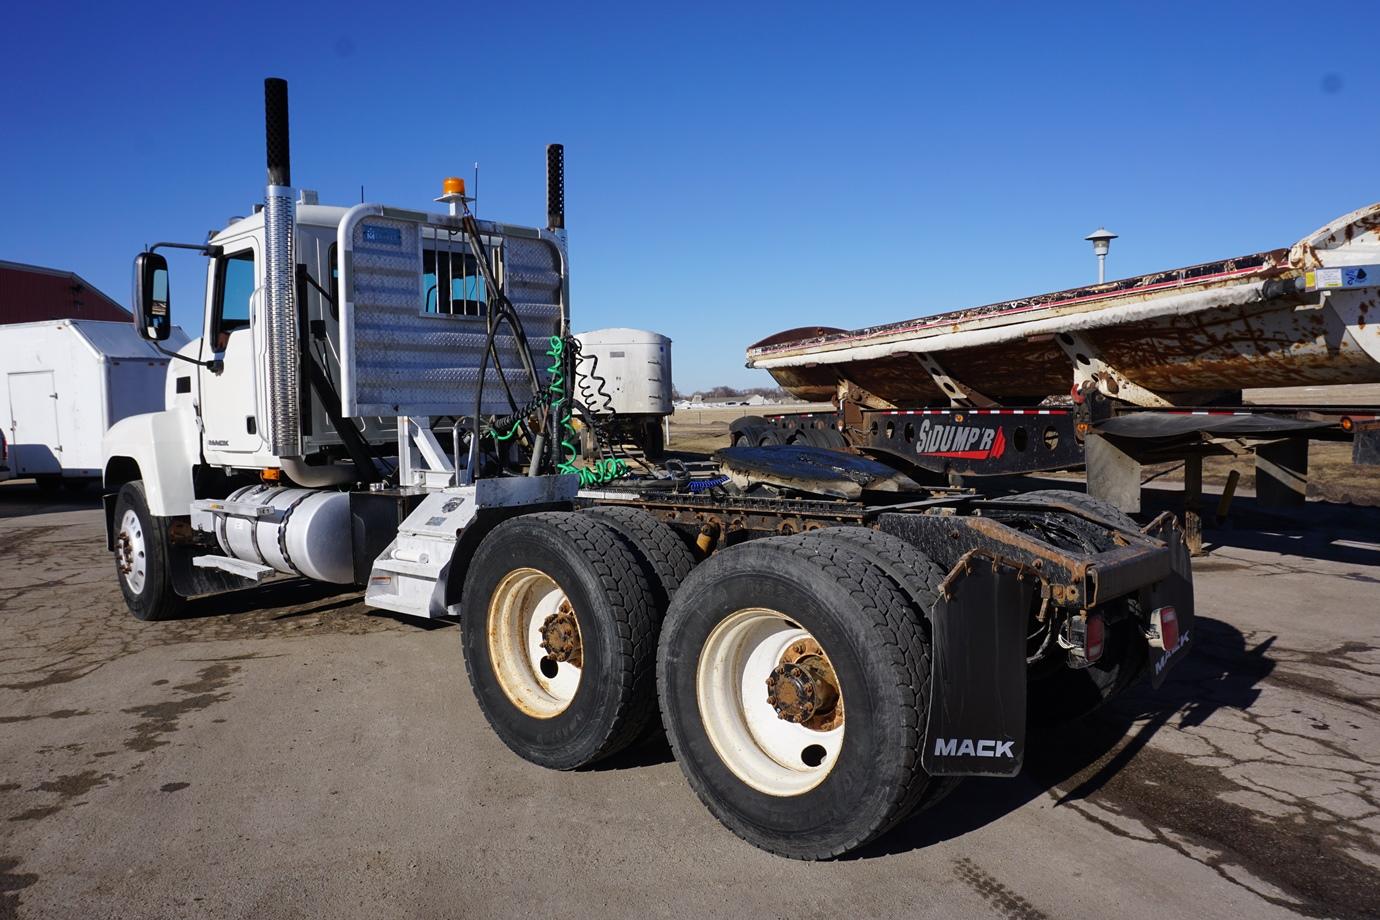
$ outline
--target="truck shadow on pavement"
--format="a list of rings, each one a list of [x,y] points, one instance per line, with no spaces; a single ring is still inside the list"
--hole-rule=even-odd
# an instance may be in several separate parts
[[[338,585],[299,579],[285,579],[280,581],[270,581],[259,586],[217,595],[198,598],[191,601],[175,619],[189,621],[266,610],[277,610],[272,616],[273,620],[289,619],[348,607],[362,601],[359,590],[352,585]]]
[[[339,622],[366,620],[389,620],[410,628],[428,631],[449,628],[457,624],[450,618],[432,619],[408,616],[365,606],[361,589],[355,586],[315,582],[305,579],[283,579],[243,590],[200,598],[191,601],[176,619],[186,621],[233,617],[244,614],[260,614],[273,623],[282,623],[335,613]]]
[[[1133,768],[1154,736],[1167,727],[1172,730],[1205,723],[1221,709],[1249,710],[1260,694],[1257,684],[1275,668],[1267,655],[1274,637],[1248,649],[1243,635],[1227,623],[1200,616],[1195,621],[1196,642],[1192,654],[1176,667],[1158,692],[1142,682],[1094,714],[1062,724],[1030,730],[1022,774],[1011,780],[970,778],[936,806],[917,814],[890,834],[854,855],[863,859],[906,852],[965,835],[995,821],[1041,796],[1053,796],[1056,807],[1096,797],[1107,785]]]
[[[1029,804],[1049,813],[1051,827],[1068,826],[1057,814],[1066,808],[1114,841],[1162,846],[1276,906],[1312,917],[1380,917],[1380,887],[1372,861],[1378,847],[1363,818],[1378,807],[1375,795],[1357,789],[1354,744],[1370,729],[1355,707],[1361,700],[1329,679],[1298,670],[1294,652],[1274,651],[1275,635],[1251,643],[1236,627],[1200,615],[1195,622],[1195,651],[1172,672],[1159,692],[1142,683],[1091,716],[1030,735],[1023,773],[1013,780],[968,779],[944,800],[852,857],[860,860],[901,854],[967,835]],[[1347,654],[1365,643],[1351,643],[1326,655],[1346,668]],[[1355,818],[1338,812],[1335,801],[1349,796],[1357,800]]]

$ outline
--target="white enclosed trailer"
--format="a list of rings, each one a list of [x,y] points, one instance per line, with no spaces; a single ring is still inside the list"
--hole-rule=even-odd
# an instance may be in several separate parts
[[[163,409],[168,358],[142,339],[129,324],[89,320],[59,320],[0,326],[0,419],[9,445],[9,471],[16,478],[34,478],[42,487],[54,487],[64,479],[79,483],[100,478],[104,465],[102,440],[107,428],[124,417]],[[171,347],[178,348],[188,340],[175,329]]]

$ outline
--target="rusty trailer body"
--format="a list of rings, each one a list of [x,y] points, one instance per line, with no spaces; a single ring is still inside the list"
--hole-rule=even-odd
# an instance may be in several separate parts
[[[1357,440],[1357,462],[1373,457],[1375,406],[1248,406],[1241,403],[1242,388],[1380,383],[1380,207],[1379,203],[1347,214],[1289,247],[1080,288],[852,331],[820,327],[789,330],[750,346],[746,364],[768,370],[782,387],[803,400],[834,402],[836,412],[740,420],[733,426],[734,444],[800,443],[858,450],[911,469],[953,476],[1020,473],[1088,467],[1090,490],[1127,511],[1138,510],[1141,465],[1164,460],[1183,460],[1195,467],[1204,455],[1227,452],[1227,441],[1256,450],[1263,499],[1279,505],[1303,501],[1309,440]]]
[[[1207,395],[1249,387],[1380,382],[1380,334],[1374,273],[1365,269],[1380,262],[1380,207],[1379,203],[1343,216],[1290,247],[1122,280],[853,331],[817,327],[780,333],[748,348],[747,366],[767,369],[791,394],[811,402],[835,398],[843,387],[867,391],[877,408],[923,405],[957,398],[978,406],[987,399],[1009,405],[1068,393],[1072,387],[1095,378],[1099,391],[1137,406],[1194,405]],[[1359,269],[1364,278],[1345,283]]]

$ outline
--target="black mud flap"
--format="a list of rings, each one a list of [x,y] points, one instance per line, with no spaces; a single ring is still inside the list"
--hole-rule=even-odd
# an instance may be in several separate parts
[[[1171,570],[1169,575],[1145,589],[1141,600],[1142,608],[1147,614],[1161,606],[1174,606],[1179,632],[1177,644],[1171,651],[1151,648],[1150,672],[1152,688],[1159,689],[1170,669],[1186,657],[1194,638],[1194,596],[1190,554],[1177,520],[1169,519],[1148,534],[1164,541],[1170,550]]]
[[[929,717],[921,763],[927,772],[937,775],[1015,776],[1023,762],[1027,709],[1026,641],[1028,617],[1036,590],[1036,581],[1021,578],[1017,570],[980,558],[968,557],[958,564],[966,569],[948,581],[949,597],[940,601],[933,612],[933,657]]]

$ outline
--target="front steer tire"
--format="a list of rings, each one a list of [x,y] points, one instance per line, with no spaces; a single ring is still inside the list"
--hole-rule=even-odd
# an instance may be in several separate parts
[[[762,539],[724,550],[699,565],[676,595],[663,625],[658,655],[658,683],[663,719],[672,748],[692,789],[719,820],[748,843],[786,857],[809,860],[831,858],[866,844],[894,825],[919,801],[930,778],[921,768],[922,713],[926,712],[928,643],[908,600],[884,572],[842,541],[789,538]],[[801,766],[783,767],[785,780],[746,781],[753,767],[731,766],[705,726],[716,718],[701,708],[700,698],[714,699],[743,686],[743,711],[757,704],[758,680],[734,677],[736,664],[722,664],[711,649],[734,647],[732,641],[715,640],[744,617],[777,616],[789,628],[803,629],[818,644],[831,665],[843,707],[842,736],[827,772],[795,781],[789,774]],[[721,740],[731,736],[723,721],[714,726]],[[806,747],[799,758],[809,769],[818,769],[806,756]],[[754,661],[749,650],[736,660]]]
[[[175,592],[172,582],[169,534],[165,519],[154,517],[148,510],[146,494],[142,481],[136,480],[123,484],[117,496],[114,514],[116,534],[114,559],[121,592],[130,611],[138,620],[157,621],[175,618],[184,610],[187,601]]]
[[[541,766],[564,770],[580,768],[616,753],[637,739],[655,716],[655,598],[639,561],[617,532],[594,516],[567,512],[544,512],[519,516],[498,526],[482,540],[469,570],[461,606],[461,632],[467,674],[480,709],[499,738],[518,755]],[[509,587],[524,577],[537,586],[533,591],[560,591],[576,618],[582,658],[576,687],[571,692],[542,682],[539,674],[547,659],[529,662],[526,671],[516,655],[505,655],[500,632],[510,610],[520,610],[523,603]],[[548,613],[539,606],[535,615],[511,614],[530,623]],[[562,661],[551,665],[553,674],[576,665]]]

